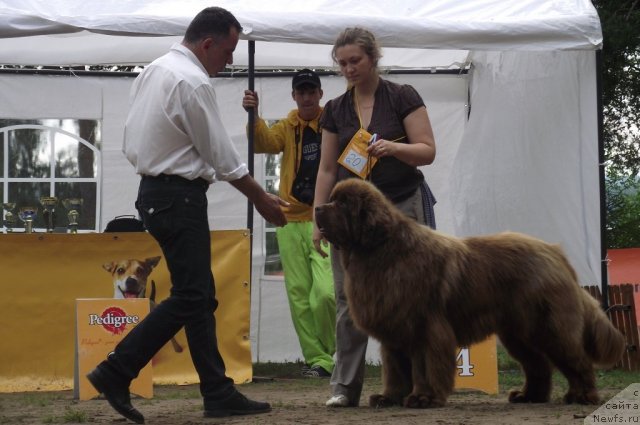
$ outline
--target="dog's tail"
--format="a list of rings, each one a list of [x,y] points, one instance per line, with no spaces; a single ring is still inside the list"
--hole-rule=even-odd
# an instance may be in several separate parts
[[[584,336],[585,348],[596,364],[602,367],[611,367],[621,360],[623,354],[626,349],[626,342],[622,333],[615,328],[596,300],[584,290],[583,300],[585,307],[585,325]]]
[[[156,293],[156,288],[155,281],[153,280],[151,280],[151,288],[149,297],[150,301],[155,303]]]

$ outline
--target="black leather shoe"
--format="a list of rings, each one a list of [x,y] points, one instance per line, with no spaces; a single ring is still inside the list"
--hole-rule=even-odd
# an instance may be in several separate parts
[[[224,401],[213,403],[205,403],[204,417],[224,417],[234,415],[247,415],[265,413],[272,411],[269,403],[265,402],[260,402],[251,400],[239,392],[236,391],[233,395]]]
[[[102,393],[111,406],[120,414],[126,418],[138,424],[144,424],[144,416],[136,409],[131,404],[129,388],[125,385],[117,383],[114,379],[109,379],[109,376],[98,367],[88,374],[87,378],[97,391]]]

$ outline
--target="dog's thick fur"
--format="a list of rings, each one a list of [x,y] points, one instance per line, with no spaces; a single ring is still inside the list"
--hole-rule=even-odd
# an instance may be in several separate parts
[[[352,318],[358,327],[380,341],[383,367],[383,394],[370,396],[370,406],[380,407],[401,404],[407,407],[422,408],[443,406],[453,389],[456,366],[455,349],[481,341],[495,332],[510,354],[520,363],[527,379],[522,390],[510,392],[509,402],[548,402],[550,397],[552,368],[557,367],[569,381],[569,389],[563,399],[567,403],[598,404],[599,398],[595,385],[594,364],[608,366],[617,363],[625,348],[624,337],[612,325],[594,298],[579,286],[575,272],[558,246],[519,233],[506,233],[461,239],[433,230],[406,217],[371,184],[357,179],[350,179],[336,184],[329,202],[316,208],[316,220],[323,235],[339,249],[345,272],[345,290]]]

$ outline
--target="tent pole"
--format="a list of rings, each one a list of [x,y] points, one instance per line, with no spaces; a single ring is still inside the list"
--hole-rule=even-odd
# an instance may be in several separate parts
[[[254,126],[255,118],[254,111],[251,109],[248,113],[248,125],[249,131],[247,132],[248,142],[248,167],[250,175],[254,176]],[[248,43],[248,63],[249,67],[248,72],[248,89],[252,91],[254,90],[255,71],[254,68],[255,46],[255,42],[251,39]],[[251,241],[253,238],[253,204],[248,200],[247,211],[247,227],[250,231]]]
[[[600,203],[601,268],[601,285],[602,305],[605,310],[609,308],[608,291],[609,286],[608,281],[607,237],[607,212],[606,208],[605,157],[603,123],[602,84],[602,73],[603,69],[602,58],[602,50],[595,51],[596,65],[596,79],[598,124],[598,141],[599,163],[599,181]]]
[[[253,265],[253,205],[251,201],[247,199],[247,227],[249,230],[249,239],[250,243],[249,256],[249,299],[251,300],[252,287]],[[249,131],[247,131],[248,147],[248,167],[250,175],[254,177],[254,133],[255,115],[253,109],[248,111],[248,125]],[[255,41],[249,39],[248,44],[248,89],[254,92],[255,84]],[[260,362],[260,328],[261,302],[262,296],[261,291],[262,285],[258,285],[258,309],[257,332],[256,345],[257,361]]]

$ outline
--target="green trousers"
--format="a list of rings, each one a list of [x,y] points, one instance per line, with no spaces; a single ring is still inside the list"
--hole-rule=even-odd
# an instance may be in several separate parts
[[[312,240],[313,222],[290,222],[285,226],[276,229],[276,233],[280,255],[284,271],[285,284],[293,323],[300,345],[305,362],[311,366],[319,366],[331,373],[334,366],[336,311],[335,294],[330,257],[324,258],[315,250]]]

